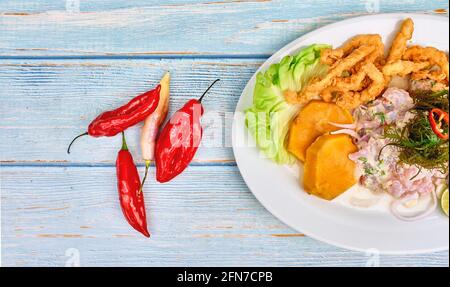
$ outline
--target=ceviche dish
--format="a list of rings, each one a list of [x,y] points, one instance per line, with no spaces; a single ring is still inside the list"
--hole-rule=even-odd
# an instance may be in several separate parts
[[[257,75],[252,104],[245,112],[246,127],[263,155],[277,164],[300,168],[299,183],[304,191],[323,200],[335,201],[344,200],[357,208],[370,208],[382,202],[392,214],[400,220],[409,221],[420,220],[440,210],[440,216],[448,216],[449,154],[449,103],[448,99],[449,65],[448,52],[432,47],[409,44],[414,36],[414,23],[412,19],[405,19],[389,45],[377,34],[356,35],[341,46],[335,47],[320,43],[303,48],[295,54],[288,56]]]

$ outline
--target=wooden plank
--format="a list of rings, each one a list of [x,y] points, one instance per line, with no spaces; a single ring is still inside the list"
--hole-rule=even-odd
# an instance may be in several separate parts
[[[125,1],[105,0],[100,1],[92,0],[49,0],[45,1],[33,0],[4,0],[0,2],[0,11],[2,11],[10,14],[15,13],[42,13],[50,11],[80,11],[85,12],[104,11],[118,9],[149,7],[157,7],[161,6],[161,0],[129,0]],[[164,0],[164,6],[168,6],[200,4],[204,1],[194,0]],[[257,2],[258,0],[254,1],[250,0],[243,0],[249,2]],[[242,0],[238,2],[243,2]]]
[[[79,252],[81,266],[105,265],[138,266],[287,266],[364,266],[369,258],[366,254],[346,251],[311,239],[288,228],[270,215],[254,198],[246,187],[236,167],[191,167],[181,177],[166,185],[157,185],[150,181],[145,192],[150,221],[151,239],[146,239],[132,231],[123,218],[117,200],[115,181],[115,171],[113,167],[1,167],[2,207],[2,266],[64,266],[74,248]],[[381,256],[381,266],[448,266],[448,251],[434,254],[407,256]]]
[[[248,191],[233,163],[232,151],[224,146],[200,149],[195,165],[173,183],[166,185],[147,185],[146,196],[150,212],[153,239],[147,240],[135,234],[125,222],[117,205],[113,164],[120,139],[85,139],[79,142],[70,157],[64,154],[65,146],[76,131],[81,131],[96,113],[123,103],[133,95],[144,91],[168,68],[174,73],[174,99],[172,109],[180,106],[187,98],[197,97],[208,84],[218,76],[226,80],[212,91],[207,109],[222,112],[232,111],[245,84],[264,58],[292,40],[316,28],[341,19],[374,12],[373,1],[359,1],[341,0],[331,6],[328,0],[287,1],[231,0],[205,2],[197,0],[189,0],[143,1],[81,0],[79,13],[70,5],[78,1],[2,0],[0,4],[0,91],[2,102],[0,109],[0,173],[0,187],[2,195],[2,263],[6,266],[64,266],[72,247],[80,251],[81,265],[176,266],[230,265],[293,266],[364,266],[368,258],[365,254],[345,251],[313,240],[284,226],[260,206]],[[420,12],[445,14],[449,1],[385,1],[380,2],[380,12]],[[448,252],[411,256],[381,256],[381,266],[448,266]],[[134,128],[127,133],[132,151],[139,159],[138,129]],[[82,58],[86,60],[70,60],[12,61],[6,58]],[[160,57],[189,59],[159,61]],[[207,134],[205,141],[208,146],[215,143]],[[238,60],[215,59],[224,56],[242,59]],[[224,131],[223,143],[229,136],[229,131]],[[112,58],[108,60],[94,60],[90,58]],[[218,123],[209,126],[214,131]]]
[[[0,95],[2,102],[0,109],[0,128],[2,136],[0,143],[0,159],[3,163],[30,162],[46,162],[104,164],[114,163],[117,151],[120,147],[120,135],[113,138],[82,138],[74,146],[72,155],[66,155],[66,147],[74,136],[85,131],[90,121],[99,113],[125,103],[134,96],[152,88],[167,69],[173,74],[171,111],[178,110],[188,99],[198,98],[213,80],[217,78],[223,79],[212,90],[204,102],[206,111],[204,123],[206,127],[204,140],[196,158],[196,162],[226,162],[233,161],[231,146],[231,124],[236,103],[246,83],[262,62],[258,60],[99,60],[87,61],[77,60],[39,61],[26,60],[22,61],[3,61],[0,65]],[[135,156],[136,160],[140,159],[140,150],[138,146],[140,131],[140,125],[127,131],[129,145]]]
[[[162,4],[156,1],[80,1],[80,13],[65,8],[65,1],[56,0],[43,2],[37,0],[20,2],[9,0],[0,2],[0,56],[50,56],[75,55],[79,56],[100,55],[104,56],[119,55],[131,55],[164,56],[177,54],[181,56],[214,55],[268,56],[298,37],[317,28],[346,18],[378,12],[404,12],[445,13],[450,3],[445,0],[429,1],[425,0],[405,1],[361,1],[341,0],[331,5],[328,0],[300,1],[285,0],[273,1],[172,1]]]

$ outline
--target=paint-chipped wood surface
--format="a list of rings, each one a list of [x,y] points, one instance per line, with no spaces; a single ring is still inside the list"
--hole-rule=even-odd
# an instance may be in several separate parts
[[[247,81],[262,62],[271,54],[287,43],[314,29],[339,20],[375,12],[413,12],[447,14],[449,1],[350,1],[346,0],[290,1],[215,1],[181,0],[113,1],[73,0],[2,0],[0,4],[0,116],[1,257],[3,266],[65,266],[77,251],[82,266],[144,265],[149,266],[256,266],[364,266],[374,255],[347,251],[316,241],[285,226],[264,209],[251,194],[242,179],[236,166],[230,146],[230,116]],[[172,183],[164,185],[149,183],[145,190],[153,239],[144,239],[131,230],[123,218],[117,200],[114,163],[120,139],[82,139],[75,145],[71,156],[64,153],[67,144],[73,136],[84,131],[85,127],[98,112],[113,107],[150,88],[167,69],[173,73],[171,110],[177,109],[186,99],[199,96],[211,81],[219,77],[223,81],[214,88],[205,104],[208,111],[205,140],[191,167]],[[448,266],[449,252],[431,254],[398,256],[380,256],[381,266]],[[132,128],[127,132],[130,148],[143,171],[138,144],[140,128]]]
[[[341,0],[333,1],[327,0],[229,1],[129,1],[79,1],[80,5],[69,5],[79,0],[27,1],[8,0],[0,2],[0,22],[1,32],[0,54],[5,56],[54,55],[104,55],[191,56],[219,55],[240,56],[269,55],[299,36],[327,24],[347,18],[377,12],[413,12],[434,13],[448,7],[448,1],[438,0],[405,0],[399,1],[375,0],[355,1]]]

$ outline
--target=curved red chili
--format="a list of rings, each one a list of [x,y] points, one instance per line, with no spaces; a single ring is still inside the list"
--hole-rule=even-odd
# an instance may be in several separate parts
[[[216,80],[204,93],[199,100],[193,99],[188,101],[181,109],[177,111],[163,128],[156,143],[155,157],[156,169],[156,177],[158,182],[163,183],[168,182],[183,172],[191,162],[197,151],[202,139],[203,132],[201,124],[201,118],[204,112],[201,102],[206,93],[220,80]]]
[[[444,111],[440,109],[436,108],[433,108],[429,113],[429,119],[430,125],[434,133],[440,138],[444,140],[448,140],[449,138],[448,130],[449,122],[449,114]],[[447,126],[447,132],[444,132],[443,122],[445,122]],[[437,117],[438,121],[436,123],[436,119]]]
[[[139,175],[131,154],[128,150],[124,134],[122,131],[122,147],[118,154],[116,164],[117,179],[118,183],[119,198],[123,214],[130,225],[145,236],[150,238],[150,233],[148,232],[145,206],[144,199],[144,194],[140,191],[141,183]]]
[[[94,137],[99,137],[104,136],[109,137],[114,136],[132,126],[133,126],[142,121],[148,116],[155,111],[158,105],[160,96],[160,84],[154,89],[142,94],[134,98],[126,104],[114,110],[104,112],[92,121],[88,127],[88,131],[74,138],[68,148],[67,152],[70,153],[70,149],[73,143],[80,137],[87,135]]]

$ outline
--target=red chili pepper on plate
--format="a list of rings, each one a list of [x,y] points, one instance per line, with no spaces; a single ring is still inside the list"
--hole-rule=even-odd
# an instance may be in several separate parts
[[[201,102],[204,97],[207,93],[217,81],[216,79],[198,100],[196,99],[189,100],[181,109],[177,111],[163,128],[156,143],[155,157],[156,167],[156,177],[158,182],[163,183],[168,182],[183,172],[191,162],[196,153],[201,141],[203,132],[201,124],[201,118],[204,112]]]
[[[133,126],[142,121],[148,116],[155,111],[158,106],[161,88],[159,84],[155,89],[142,94],[134,98],[125,105],[111,111],[107,111],[101,114],[91,122],[86,133],[79,135],[73,139],[68,148],[67,152],[70,153],[70,149],[73,143],[80,137],[88,135],[94,137],[100,137],[104,136],[109,137],[114,136],[132,126]]]
[[[448,130],[449,122],[449,117],[448,113],[440,109],[436,108],[433,108],[429,113],[429,121],[432,129],[435,134],[440,138],[444,140],[448,140],[449,138]],[[444,131],[444,125],[443,127],[444,122],[447,126],[447,132]]]
[[[122,147],[118,154],[116,164],[117,179],[118,183],[119,198],[123,214],[130,225],[145,236],[150,237],[147,227],[146,213],[143,193],[140,191],[141,187],[141,183],[138,171],[131,154],[128,149],[124,133],[122,131]]]

